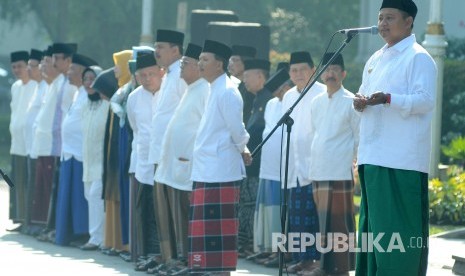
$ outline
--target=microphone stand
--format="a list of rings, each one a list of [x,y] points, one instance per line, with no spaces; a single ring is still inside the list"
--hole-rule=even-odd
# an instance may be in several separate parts
[[[287,128],[286,148],[285,157],[285,166],[284,173],[285,171],[284,186],[284,193],[281,211],[281,231],[282,237],[286,237],[287,231],[286,232],[287,210],[288,206],[287,204],[288,190],[287,192],[288,182],[289,152],[290,144],[290,138],[292,127],[294,120],[290,116],[294,109],[321,75],[332,62],[336,57],[347,45],[357,33],[352,32],[348,32],[346,39],[333,55],[331,58],[316,75],[310,83],[304,88],[299,97],[294,103],[286,112],[277,123],[276,125],[263,141],[254,149],[252,153],[252,157],[256,156],[263,146],[269,139],[273,134],[282,124],[286,124]],[[282,251],[278,247],[279,253],[279,276],[282,276],[282,273],[284,265],[284,255]]]
[[[0,168],[0,174],[5,181],[10,187],[11,188],[15,187],[14,186],[13,182],[11,180],[8,176],[9,175],[5,174]]]

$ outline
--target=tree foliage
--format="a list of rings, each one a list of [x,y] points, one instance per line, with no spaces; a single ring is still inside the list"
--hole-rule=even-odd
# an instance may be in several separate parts
[[[281,52],[290,52],[303,49],[310,50],[316,57],[321,54],[328,39],[333,32],[344,27],[358,25],[359,14],[358,9],[359,1],[334,0],[329,6],[327,1],[315,0],[253,0],[237,0],[233,1],[215,0],[198,0],[194,1],[178,0],[153,0],[153,30],[160,28],[176,28],[176,19],[178,2],[187,2],[189,11],[193,9],[216,9],[233,10],[243,22],[255,22],[271,26],[272,36],[272,49]],[[142,1],[112,0],[101,1],[87,0],[2,0],[0,6],[0,15],[17,24],[24,24],[22,20],[29,11],[34,11],[47,30],[53,41],[62,41],[77,42],[79,46],[78,51],[93,57],[105,66],[112,66],[112,52],[128,48],[139,43]],[[350,57],[357,50],[354,42],[346,51]]]

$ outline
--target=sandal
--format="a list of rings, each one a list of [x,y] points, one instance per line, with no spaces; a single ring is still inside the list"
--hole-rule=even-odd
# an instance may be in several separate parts
[[[151,269],[148,269],[147,272],[148,274],[163,275],[167,275],[166,272],[168,270],[171,268],[168,264],[161,264]]]
[[[318,267],[311,270],[303,270],[298,273],[298,275],[305,276],[325,276],[327,275],[325,271],[322,269]]]
[[[149,258],[151,259],[147,259],[147,260],[140,263],[136,264],[135,271],[146,271],[149,269],[151,269],[159,265],[158,261],[153,258]]]

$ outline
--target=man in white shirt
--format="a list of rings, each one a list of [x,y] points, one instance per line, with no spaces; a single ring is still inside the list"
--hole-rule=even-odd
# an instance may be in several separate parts
[[[387,250],[392,238],[397,237],[395,245],[402,245],[401,249],[394,249],[390,252],[380,252],[377,247],[371,252],[358,252],[356,275],[425,275],[427,267],[428,241],[428,175],[431,147],[431,120],[435,102],[437,71],[434,61],[424,48],[416,42],[412,29],[417,10],[415,3],[410,0],[384,0],[378,14],[379,34],[387,44],[372,55],[365,65],[361,87],[354,101],[354,108],[361,112],[360,133],[360,141],[358,151],[358,161],[362,195],[360,210],[359,235],[359,246],[365,242],[367,233],[373,234],[374,239],[382,232],[384,236],[378,241],[382,250]],[[422,242],[423,246],[410,246],[412,239]]]
[[[233,81],[238,84],[238,89],[241,94],[244,103],[243,114],[243,119],[245,124],[248,122],[251,112],[253,106],[253,102],[255,95],[249,92],[245,86],[243,79],[244,67],[244,63],[246,60],[255,58],[257,52],[255,48],[250,46],[242,45],[234,45],[231,47],[232,53],[230,59],[229,57],[228,70]]]
[[[137,57],[136,74],[141,85],[129,94],[127,102],[127,114],[129,123],[133,131],[134,138],[132,151],[135,153],[135,159],[131,161],[131,166],[135,164],[135,180],[139,187],[136,209],[136,224],[140,227],[141,239],[143,242],[139,244],[144,247],[140,250],[143,255],[154,254],[160,254],[157,230],[158,221],[155,221],[153,191],[154,166],[149,160],[149,151],[152,117],[155,108],[157,107],[160,95],[160,87],[163,75],[163,71],[156,61],[153,53],[144,54],[139,53]],[[136,264],[136,271],[145,271],[153,268],[159,263],[155,260],[150,260],[150,262]]]
[[[192,189],[192,182],[190,178],[192,170],[192,158],[195,138],[209,95],[209,85],[207,81],[200,77],[198,62],[202,47],[189,43],[181,60],[181,77],[188,85],[187,90],[168,125],[163,141],[161,159],[155,175],[155,179],[157,183],[165,183],[160,185],[165,185],[169,196],[170,197],[166,200],[168,204],[167,209],[172,211],[166,215],[170,217],[170,221],[173,225],[174,232],[166,233],[171,235],[170,240],[175,240],[177,253],[177,262],[173,262],[164,269],[168,275],[180,275],[187,272],[188,236],[188,222],[190,201],[189,200]]]
[[[32,93],[31,98],[26,109],[25,120],[26,120],[24,133],[26,145],[27,157],[27,193],[26,198],[28,204],[25,216],[25,223],[26,229],[23,229],[23,233],[30,234],[32,229],[30,219],[32,205],[33,193],[35,182],[35,170],[37,157],[32,155],[32,149],[35,127],[34,123],[43,97],[43,94],[46,88],[46,83],[43,79],[40,65],[44,52],[36,49],[31,49],[31,50],[28,62],[28,72],[34,87]]]
[[[318,225],[318,220],[312,192],[312,183],[309,177],[310,137],[311,133],[310,124],[311,116],[310,112],[311,102],[316,96],[326,91],[325,86],[318,82],[315,83],[295,108],[291,116],[294,120],[290,139],[289,166],[288,187],[290,195],[289,206],[289,232],[315,234],[319,230]],[[283,114],[291,107],[300,96],[302,91],[310,81],[312,76],[316,70],[312,59],[310,53],[303,51],[291,53],[290,64],[290,77],[292,81],[296,86],[290,89],[283,98]],[[315,246],[309,246],[302,252],[297,252],[293,253],[293,260],[298,263],[288,267],[288,272],[295,273],[299,271],[307,272],[319,266],[318,262],[320,255]],[[285,155],[283,151],[283,164],[285,161]],[[286,174],[282,173],[283,179]]]
[[[26,143],[24,134],[26,126],[26,119],[24,115],[30,98],[29,95],[34,91],[29,91],[28,88],[34,88],[29,86],[33,83],[30,79],[27,68],[27,64],[29,59],[29,53],[26,51],[19,51],[10,53],[11,68],[13,73],[17,80],[11,85],[11,101],[10,105],[11,109],[10,125],[9,126],[11,137],[11,142],[10,153],[12,160],[12,169],[11,178],[16,188],[10,190],[10,219],[15,223],[24,223],[27,207],[26,197],[27,193],[27,154]],[[20,225],[11,231],[17,231],[22,230],[22,225]]]
[[[34,112],[32,120],[33,120],[33,127],[31,151],[30,155],[35,159],[35,171],[30,175],[34,175],[34,181],[32,185],[30,202],[31,206],[31,217],[30,226],[28,230],[28,233],[33,236],[37,236],[45,227],[44,220],[38,217],[44,212],[48,212],[46,210],[37,212],[37,209],[41,208],[45,209],[44,202],[37,204],[35,197],[39,198],[37,189],[41,189],[43,181],[49,178],[52,179],[52,176],[48,177],[48,175],[53,173],[53,165],[45,163],[43,157],[39,162],[38,153],[39,144],[37,141],[38,138],[36,134],[38,126],[38,121],[37,119],[43,107],[46,94],[49,90],[50,86],[59,74],[57,70],[53,65],[52,56],[52,46],[50,45],[43,52],[43,57],[40,64],[40,69],[43,80],[37,88],[36,94],[32,100],[29,107]],[[28,110],[28,113],[33,112]]]
[[[159,65],[165,69],[166,73],[161,84],[158,103],[153,115],[150,142],[149,162],[155,165],[155,170],[160,161],[161,155],[163,138],[166,132],[167,126],[173,115],[180,101],[186,90],[187,86],[186,82],[180,77],[180,61],[183,51],[183,46],[184,34],[176,31],[158,29],[155,45],[155,57]],[[177,257],[176,241],[171,234],[174,232],[173,223],[168,215],[170,194],[169,196],[168,186],[161,183],[155,183],[154,190],[154,207],[159,237],[161,254],[164,262],[167,262]]]
[[[347,273],[355,268],[355,253],[348,250],[341,252],[334,252],[332,236],[328,238],[328,234],[340,233],[346,236],[348,241],[355,245],[355,222],[353,200],[353,162],[356,156],[356,149],[358,145],[359,127],[360,116],[352,109],[353,94],[342,86],[342,82],[346,75],[342,54],[338,54],[333,61],[323,73],[321,77],[327,88],[326,92],[315,97],[311,104],[311,119],[310,123],[311,129],[310,178],[313,182],[313,194],[317,208],[320,232],[323,246],[328,245],[332,250],[321,255],[320,270],[327,274],[334,274]],[[326,65],[335,53],[326,53],[323,57],[322,65]]]
[[[95,61],[88,57],[80,54],[74,54],[72,58],[72,62],[67,73],[70,84],[78,88],[71,106],[64,118],[62,126],[62,148],[59,177],[56,211],[56,228],[55,243],[59,245],[67,245],[72,241],[76,241],[78,245],[83,245],[87,240],[86,236],[84,241],[82,236],[88,233],[88,205],[84,195],[84,184],[82,180],[83,169],[82,158],[83,137],[81,123],[83,109],[88,100],[87,93],[82,83],[83,73],[86,68],[91,66],[98,65]]]
[[[240,184],[245,175],[244,161],[248,166],[252,161],[250,153],[246,146],[249,136],[242,121],[243,102],[238,90],[226,73],[227,62],[231,54],[231,49],[227,46],[216,41],[206,40],[199,61],[200,73],[210,84],[210,95],[204,115],[201,120],[194,146],[192,177],[190,178],[194,181],[190,207],[189,232],[189,253],[188,262],[191,273],[215,272],[228,274],[237,268],[237,249],[238,219],[236,211],[239,198],[239,190]]]
[[[46,58],[56,70],[56,74],[46,93],[43,104],[37,116],[36,123],[36,127],[32,149],[32,153],[38,157],[36,168],[36,183],[34,193],[33,210],[32,219],[40,223],[46,224],[48,233],[55,228],[56,195],[58,183],[58,176],[59,159],[62,144],[61,137],[61,127],[64,116],[71,106],[77,88],[69,83],[66,74],[72,62],[72,55],[77,51],[77,45],[72,43],[53,43],[51,50],[51,59]],[[44,233],[38,237],[41,240],[50,240],[51,236]]]

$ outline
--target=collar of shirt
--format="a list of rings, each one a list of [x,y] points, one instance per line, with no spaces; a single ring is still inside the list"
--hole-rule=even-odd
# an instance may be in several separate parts
[[[345,88],[341,85],[340,89],[334,93],[330,96],[328,96],[329,99],[342,97],[344,93],[343,94],[344,89]]]
[[[171,73],[172,72],[176,69],[179,69],[180,67],[180,59],[177,60],[170,65],[168,66],[167,70],[167,74]]]
[[[199,79],[192,83],[187,86],[189,87],[187,88],[192,89],[200,85],[206,81],[205,79],[201,78],[199,78]]]
[[[211,91],[213,91],[221,86],[222,83],[224,87],[225,80],[227,76],[226,73],[223,73],[223,74],[216,78],[211,84]]]
[[[395,51],[399,53],[403,51],[416,42],[416,39],[415,34],[411,34],[411,35],[405,38],[397,43],[391,47],[388,47],[387,43],[383,48],[383,52],[389,50]]]

